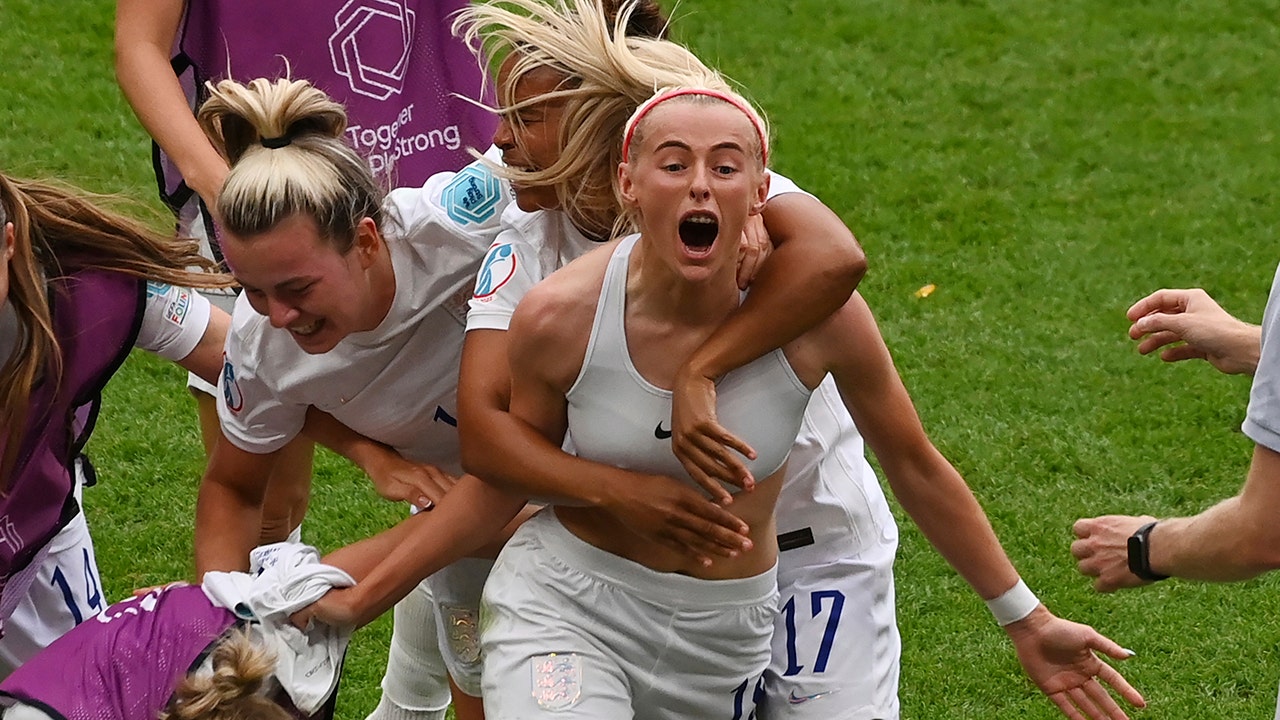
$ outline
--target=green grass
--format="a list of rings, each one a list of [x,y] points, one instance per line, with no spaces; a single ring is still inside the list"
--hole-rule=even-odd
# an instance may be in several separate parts
[[[1137,355],[1125,334],[1127,305],[1156,287],[1202,285],[1243,318],[1258,320],[1278,257],[1272,229],[1280,225],[1276,125],[1280,112],[1280,2],[928,2],[921,0],[686,0],[677,10],[677,35],[746,85],[772,118],[778,168],[833,205],[863,242],[873,265],[863,287],[932,437],[971,482],[1024,578],[1055,611],[1097,627],[1140,654],[1123,668],[1152,704],[1142,718],[1269,718],[1276,698],[1280,598],[1274,578],[1225,587],[1171,581],[1147,590],[1100,597],[1076,571],[1067,551],[1075,518],[1107,512],[1192,513],[1239,489],[1252,446],[1238,431],[1249,389],[1246,378],[1224,378],[1202,364],[1171,367]],[[0,47],[7,92],[0,106],[0,166],[13,173],[56,177],[155,203],[146,141],[110,76],[110,2],[55,3],[5,0]],[[192,503],[201,460],[190,403],[177,372],[152,358],[134,357],[112,384],[92,450],[102,481],[86,498],[109,594],[188,573]],[[1056,711],[1022,678],[1009,644],[971,593],[905,520],[898,569],[899,614],[905,640],[902,694],[905,718],[1056,717]],[[348,466],[322,457],[308,533],[326,549],[398,518]],[[360,718],[375,702],[390,623],[384,620],[357,635],[344,684],[341,717]],[[926,300],[912,296],[926,282],[938,287]]]

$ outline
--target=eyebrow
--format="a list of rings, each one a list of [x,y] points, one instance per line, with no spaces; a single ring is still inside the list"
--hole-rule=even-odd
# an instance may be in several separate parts
[[[680,140],[669,140],[659,144],[654,150],[656,152],[670,147],[692,152],[692,147]],[[712,152],[725,149],[734,150],[745,153],[747,151],[739,144],[732,141],[726,141],[712,145],[711,150]]]
[[[297,287],[290,288],[285,286],[294,285],[306,285],[318,281],[319,278],[310,276],[297,276],[285,280],[275,284],[271,289],[280,290],[297,290]],[[238,280],[242,288],[247,291],[260,291],[264,289],[243,282]]]

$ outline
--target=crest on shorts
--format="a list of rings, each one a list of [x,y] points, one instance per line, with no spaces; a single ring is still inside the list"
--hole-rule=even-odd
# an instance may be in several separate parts
[[[582,666],[580,656],[575,653],[553,653],[545,655],[535,656],[531,659],[533,697],[541,708],[554,711],[566,709],[575,705],[580,697],[582,688]]]
[[[476,610],[464,606],[442,605],[441,608],[445,614],[447,637],[452,652],[458,660],[465,664],[474,664],[479,660],[481,651],[480,647],[478,617]]]

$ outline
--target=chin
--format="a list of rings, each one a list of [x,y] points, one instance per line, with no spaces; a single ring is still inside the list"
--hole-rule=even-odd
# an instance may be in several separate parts
[[[539,188],[535,189],[523,189],[517,188],[514,193],[517,207],[524,212],[536,212],[542,210],[559,210],[559,203],[553,191]]]

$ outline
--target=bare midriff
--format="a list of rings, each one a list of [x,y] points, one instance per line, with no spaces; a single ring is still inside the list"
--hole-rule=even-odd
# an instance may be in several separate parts
[[[753,492],[737,492],[726,509],[748,525],[753,548],[733,558],[714,556],[712,564],[706,568],[689,555],[658,544],[633,532],[612,515],[598,508],[557,506],[555,512],[562,524],[577,537],[598,548],[640,564],[655,571],[678,573],[701,579],[720,580],[751,577],[769,570],[777,561],[776,527],[773,515],[785,467],[757,484]]]

